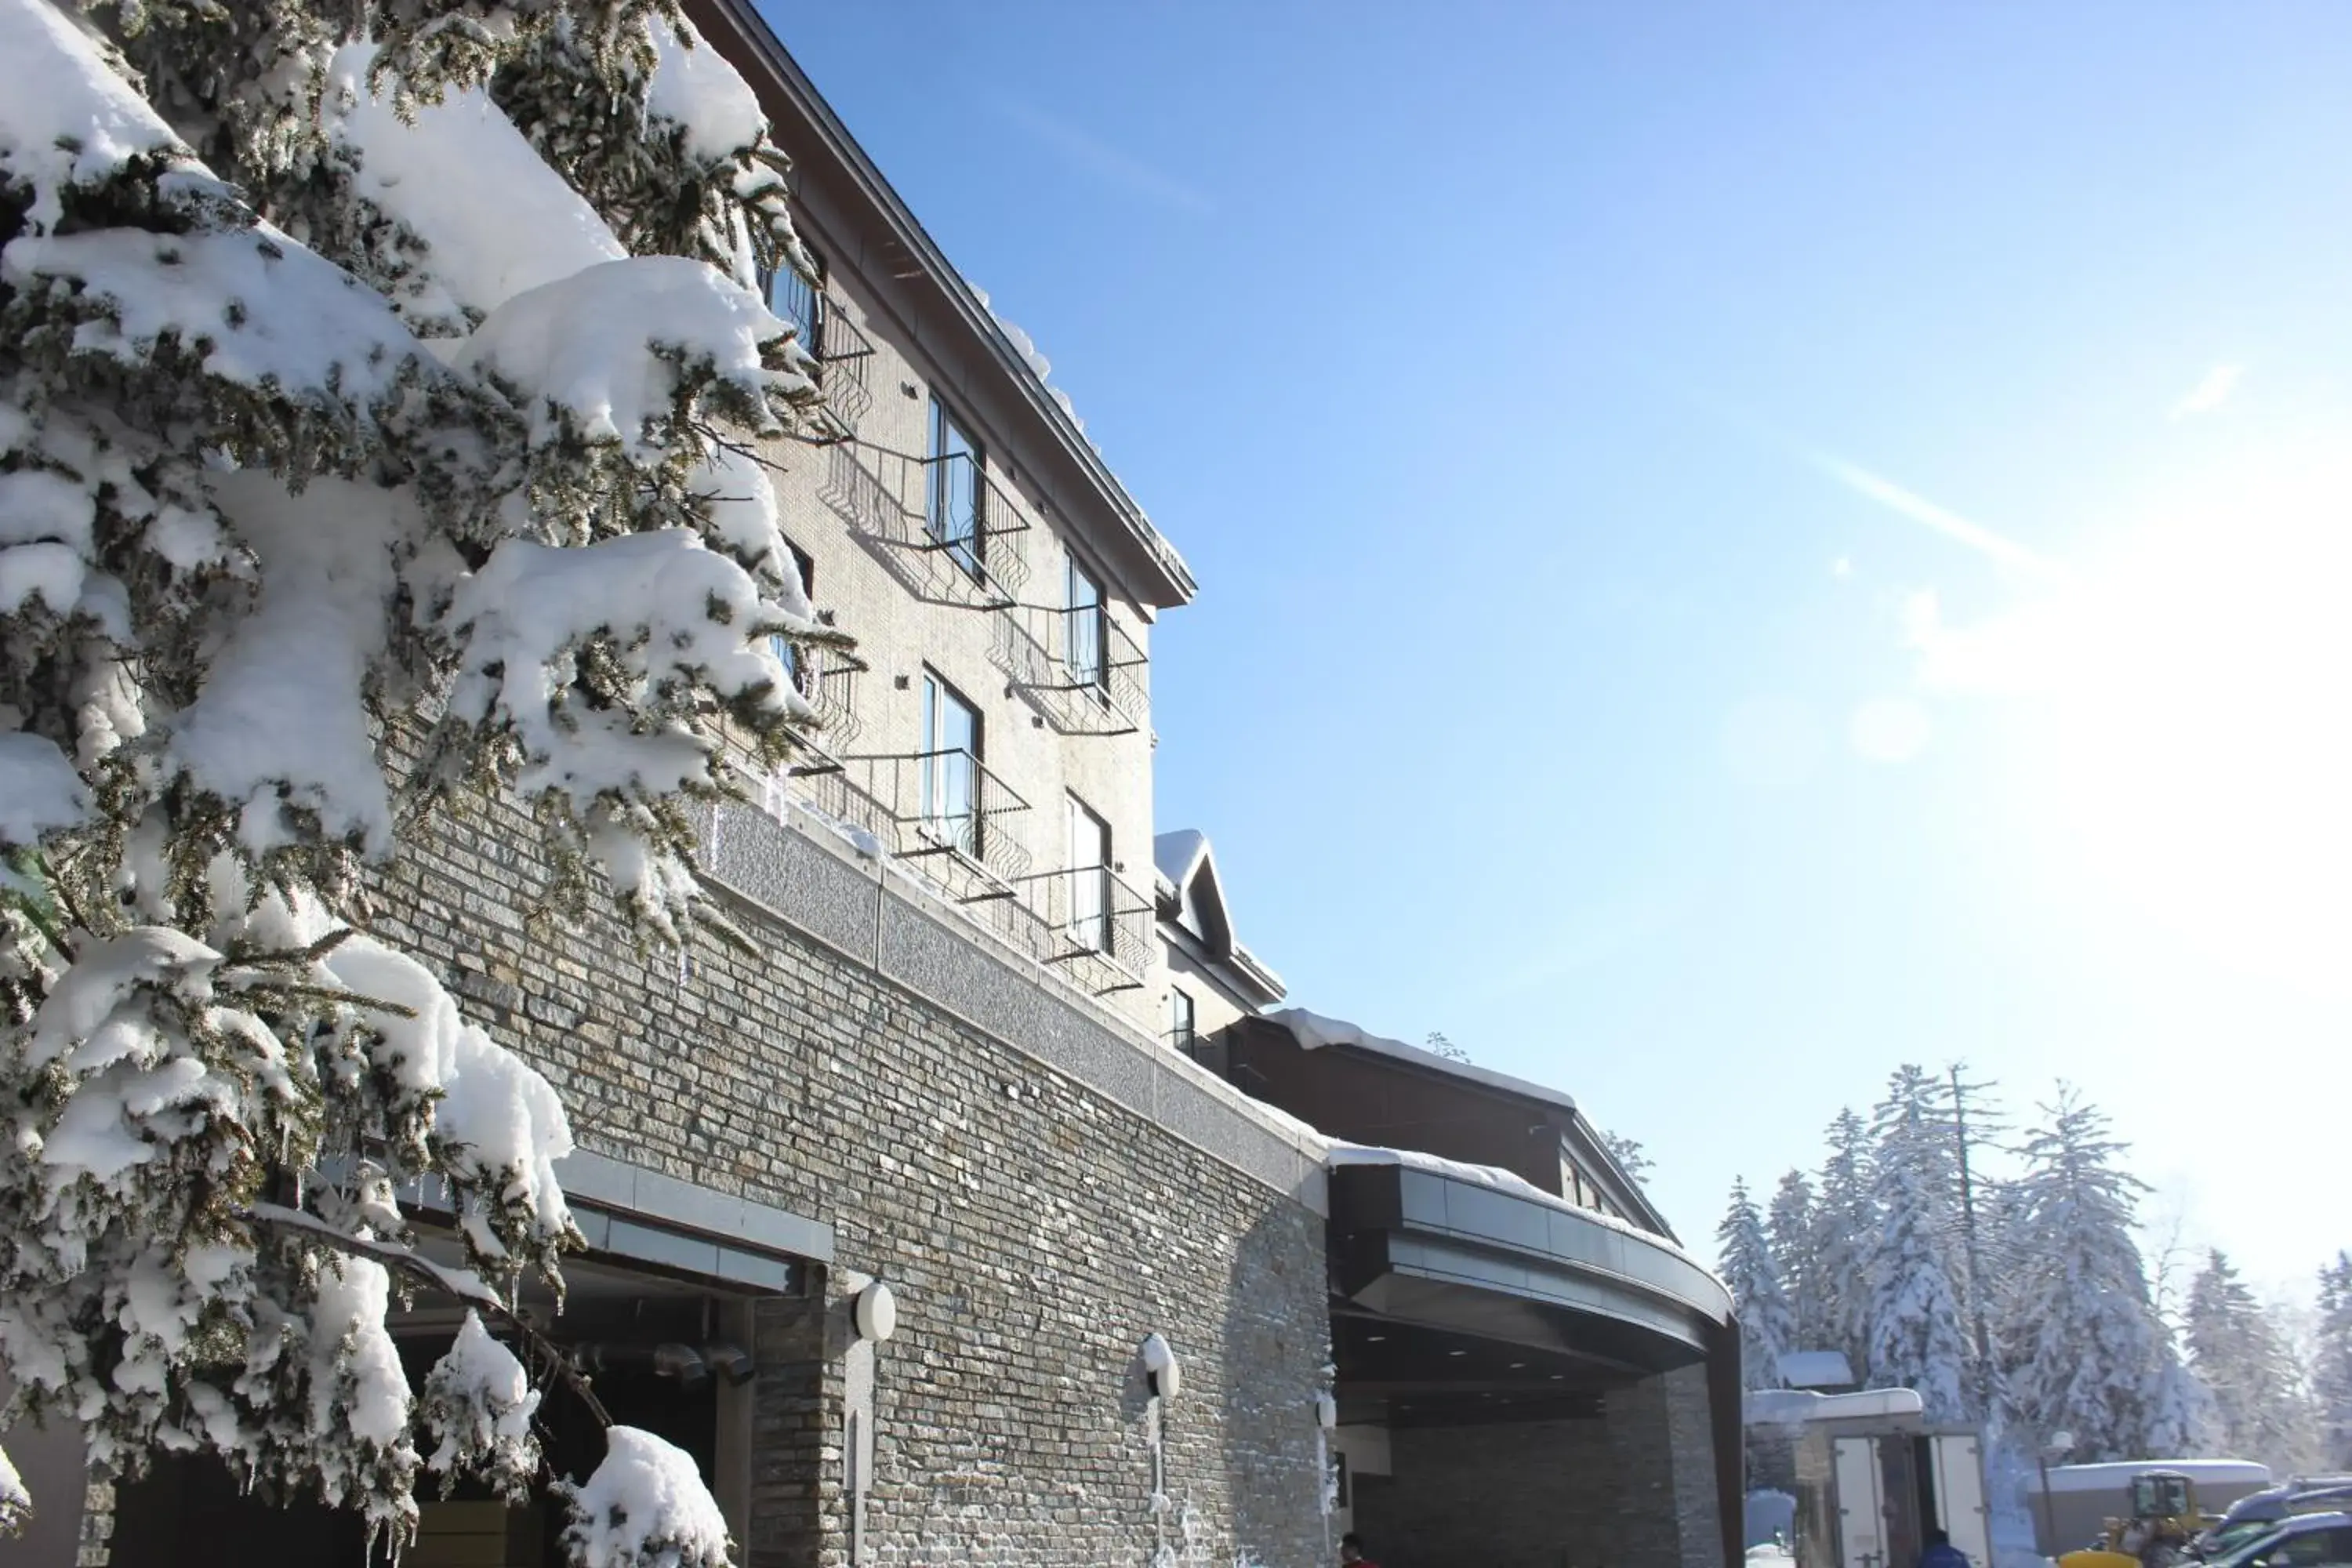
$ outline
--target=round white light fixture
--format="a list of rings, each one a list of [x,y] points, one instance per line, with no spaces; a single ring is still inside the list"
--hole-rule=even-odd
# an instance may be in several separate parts
[[[1180,1393],[1181,1384],[1181,1370],[1171,1348],[1162,1335],[1155,1331],[1146,1336],[1139,1352],[1152,1393],[1162,1399],[1172,1399]]]
[[[1337,1408],[1335,1397],[1328,1393],[1318,1393],[1317,1397],[1317,1414],[1318,1426],[1327,1430],[1335,1428],[1337,1425]]]
[[[898,1322],[898,1310],[894,1294],[887,1285],[877,1280],[866,1286],[855,1299],[855,1322],[861,1340],[877,1343],[888,1341],[894,1335]]]

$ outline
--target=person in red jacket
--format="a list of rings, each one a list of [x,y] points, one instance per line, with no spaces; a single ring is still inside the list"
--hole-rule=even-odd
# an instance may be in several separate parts
[[[1379,1568],[1378,1564],[1365,1554],[1360,1536],[1354,1532],[1349,1532],[1342,1536],[1339,1550],[1340,1562],[1354,1568]]]

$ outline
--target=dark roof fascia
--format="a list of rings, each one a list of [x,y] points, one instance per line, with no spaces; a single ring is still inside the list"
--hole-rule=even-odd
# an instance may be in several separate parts
[[[1157,920],[1162,941],[1189,957],[1223,988],[1234,1004],[1255,1016],[1264,1006],[1281,1000],[1284,993],[1277,978],[1269,985],[1262,964],[1240,962],[1248,955],[1237,947],[1234,959],[1221,956],[1180,921],[1177,915],[1163,909]]]
[[[689,10],[709,7],[724,17],[741,44],[751,50],[813,132],[818,146],[839,168],[854,189],[935,285],[960,324],[985,348],[1063,454],[1092,487],[1140,556],[1148,573],[1139,598],[1157,608],[1174,607],[1193,599],[1198,586],[1181,556],[1159,531],[1013,344],[987,307],[928,233],[776,37],[750,0],[702,0]]]
[[[1325,1047],[1351,1059],[1381,1065],[1532,1108],[1536,1113],[1553,1122],[1584,1164],[1604,1177],[1612,1199],[1619,1203],[1633,1220],[1680,1244],[1671,1225],[1612,1155],[1572,1098],[1558,1090],[1483,1068],[1434,1058],[1424,1063],[1396,1054],[1342,1042]],[[1264,1022],[1287,1035],[1291,1032],[1272,1018]]]
[[[1611,1196],[1622,1204],[1640,1221],[1680,1243],[1665,1217],[1651,1204],[1642,1187],[1623,1170],[1598,1134],[1598,1131],[1579,1110],[1566,1133],[1580,1158],[1590,1166],[1598,1166],[1612,1186]]]

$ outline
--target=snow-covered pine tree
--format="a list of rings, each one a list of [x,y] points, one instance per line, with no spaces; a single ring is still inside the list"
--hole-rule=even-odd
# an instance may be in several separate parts
[[[1791,1349],[1824,1349],[1832,1343],[1823,1321],[1815,1254],[1818,1238],[1812,1186],[1801,1171],[1790,1170],[1780,1178],[1766,1215],[1766,1234],[1770,1254],[1789,1300],[1793,1331]]]
[[[1733,1297],[1739,1321],[1743,1387],[1751,1390],[1780,1387],[1780,1357],[1794,1348],[1795,1321],[1772,1255],[1762,1217],[1743,1179],[1736,1181],[1727,1212],[1717,1233],[1720,1246],[1718,1271]]]
[[[1842,1110],[1827,1130],[1828,1152],[1820,1173],[1814,1214],[1814,1265],[1823,1342],[1807,1347],[1843,1352],[1857,1379],[1867,1376],[1871,1293],[1867,1270],[1867,1252],[1882,1221],[1872,1186],[1870,1138],[1867,1126],[1852,1109]]]
[[[2025,1172],[2006,1188],[2002,1212],[2008,1273],[1996,1310],[2004,1381],[2016,1416],[2039,1438],[2064,1430],[2074,1434],[2074,1458],[2090,1463],[2181,1452],[2161,1445],[2178,1434],[2160,1430],[2179,1363],[2170,1333],[2154,1310],[2142,1257],[2133,1236],[2137,1201],[2145,1185],[2117,1166],[2125,1145],[2109,1136],[2107,1120],[2073,1090],[2064,1084],[2020,1147]]]
[[[1884,1221],[1866,1255],[1864,1277],[1871,1291],[1868,1335],[1871,1380],[1879,1385],[1913,1386],[1928,1398],[1931,1415],[1948,1376],[1956,1379],[1957,1400],[1940,1412],[1947,1418],[1980,1418],[1979,1393],[1988,1380],[1980,1377],[1972,1338],[1960,1224],[1958,1145],[1950,1080],[1906,1063],[1891,1076],[1886,1095],[1874,1110],[1871,1123],[1873,1187]],[[1947,1305],[1958,1337],[1959,1359],[1955,1367],[1944,1366]]]
[[[2213,1248],[2190,1287],[2185,1316],[2191,1368],[2212,1398],[2212,1436],[2231,1455],[2269,1464],[2281,1474],[2294,1472],[2305,1459],[2310,1427],[2307,1401],[2289,1340],[2271,1313],[2246,1287],[2222,1252]]]
[[[1910,1163],[1898,1158],[1880,1164],[1873,1190],[1883,1221],[1866,1249],[1864,1276],[1869,1287],[1867,1361],[1870,1387],[1909,1387],[1919,1392],[1929,1419],[1962,1419],[1968,1405],[1969,1344],[1948,1263],[1942,1219],[1927,1180]]]
[[[0,1359],[16,1391],[0,1428],[30,1413],[78,1424],[101,1476],[134,1471],[152,1450],[213,1453],[266,1495],[312,1491],[396,1542],[412,1532],[419,1470],[473,1475],[509,1493],[541,1478],[513,1292],[579,1240],[551,1169],[572,1138],[547,1080],[467,1020],[426,967],[364,934],[363,879],[431,814],[510,793],[536,815],[553,868],[543,907],[576,916],[604,884],[648,942],[683,942],[699,915],[685,797],[725,790],[730,746],[772,762],[806,714],[768,639],[818,638],[776,526],[772,492],[736,433],[793,433],[816,398],[807,358],[754,289],[761,269],[804,263],[782,207],[784,165],[751,92],[663,0],[0,0]],[[604,1465],[575,1491],[574,1555],[601,1563],[715,1564],[730,1544],[689,1458],[655,1438],[615,1426]],[[412,1289],[454,1297],[478,1315],[417,1396],[394,1353],[385,1313]],[[453,1193],[467,1268],[428,1263],[393,1199],[428,1174]],[[23,1500],[1,1462],[0,1514]]]
[[[2320,1468],[2332,1472],[2352,1471],[2352,1255],[2340,1250],[2336,1260],[2319,1272],[2311,1388],[2316,1419]]]

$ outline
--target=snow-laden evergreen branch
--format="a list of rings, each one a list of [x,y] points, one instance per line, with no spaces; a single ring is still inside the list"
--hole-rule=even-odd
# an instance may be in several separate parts
[[[515,1491],[538,1480],[532,1375],[584,1383],[514,1310],[517,1289],[580,1243],[554,1172],[572,1136],[552,1087],[463,1013],[430,970],[365,933],[362,884],[440,813],[519,797],[545,837],[543,908],[582,917],[604,889],[649,943],[683,941],[704,914],[683,798],[727,793],[731,752],[770,765],[810,720],[770,639],[830,640],[803,601],[751,437],[794,435],[819,400],[808,356],[756,291],[767,270],[806,264],[783,205],[784,167],[750,89],[665,0],[398,0],[218,6],[208,0],[0,0],[0,1359],[16,1390],[8,1411],[77,1423],[100,1476],[134,1474],[155,1451],[214,1453],[246,1480],[356,1510],[395,1543],[413,1531],[419,1468]],[[595,1564],[722,1561],[727,1533],[684,1455],[618,1427],[603,1467],[575,1490],[574,1552]],[[476,1310],[417,1399],[393,1349],[385,1316],[414,1288],[445,1291]],[[450,1192],[462,1269],[420,1254],[393,1194],[427,1177]],[[0,1529],[29,1504],[0,1462]],[[489,1337],[480,1315],[502,1321],[530,1364]]]

